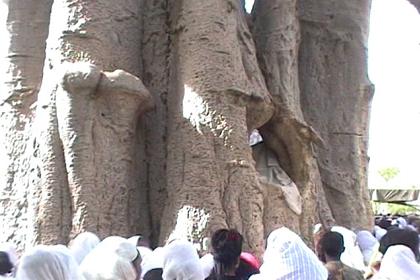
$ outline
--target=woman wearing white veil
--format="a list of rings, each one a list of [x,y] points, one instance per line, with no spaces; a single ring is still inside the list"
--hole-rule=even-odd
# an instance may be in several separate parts
[[[90,232],[83,232],[78,235],[68,246],[76,261],[79,265],[80,265],[85,257],[100,243],[100,239],[94,234]]]
[[[253,275],[250,279],[253,280],[305,280],[309,279],[314,280],[327,280],[328,276],[327,270],[319,260],[312,250],[308,248],[299,236],[287,228],[283,227],[272,232],[267,239],[267,247],[263,257],[264,261],[260,269],[260,274]]]
[[[47,246],[39,245],[25,253],[21,259],[16,275],[16,279],[21,280],[84,280],[80,272],[77,264],[70,252],[64,245]]]

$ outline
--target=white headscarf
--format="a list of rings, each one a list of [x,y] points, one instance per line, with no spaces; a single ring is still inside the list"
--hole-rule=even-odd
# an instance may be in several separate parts
[[[124,238],[116,236],[112,236],[105,239],[94,248],[85,258],[81,264],[80,267],[86,280],[136,280],[136,272],[132,262],[137,257],[138,253],[136,247]]]
[[[20,264],[17,270],[16,279],[21,280],[81,280],[85,279],[81,275],[77,264],[70,252],[64,245],[46,246],[41,245],[36,247],[24,254],[20,262]]]
[[[89,252],[93,250],[100,242],[100,239],[94,234],[90,232],[84,232],[80,234],[69,244],[69,248],[73,255],[77,263],[80,265],[83,260]]]
[[[364,258],[364,261],[365,265],[369,265],[371,259],[374,252],[378,249],[379,245],[379,243],[376,239],[369,231],[364,230],[357,233],[357,242],[362,253]]]
[[[215,264],[213,255],[209,253],[200,258],[200,261],[199,259],[204,275],[205,279],[206,278],[210,275]]]
[[[388,248],[388,249],[382,260],[380,269],[378,273],[374,279],[404,280],[415,280],[420,279],[420,265],[416,261],[415,256],[411,249],[403,245],[396,245]]]
[[[158,247],[151,253],[146,255],[142,260],[141,266],[142,268],[142,273],[141,278],[143,278],[146,273],[154,269],[164,268],[163,267],[164,250],[162,247]]]
[[[382,238],[387,232],[388,231],[380,227],[375,225],[374,229],[375,237],[379,242]]]
[[[162,276],[163,280],[172,280],[176,279],[189,280],[204,280],[203,272],[199,261],[199,257],[197,252],[194,246],[190,242],[179,240],[175,240],[170,243],[164,247],[163,275]]]
[[[337,232],[343,235],[344,241],[345,250],[342,254],[340,260],[345,264],[355,269],[362,271],[366,269],[364,262],[364,257],[361,251],[356,242],[357,237],[354,232],[346,228],[339,226],[333,226],[331,231]]]
[[[403,217],[400,217],[396,219],[396,222],[398,226],[401,229],[405,229],[403,228],[407,227],[408,223],[407,222]]]
[[[328,276],[327,270],[312,251],[305,244],[298,235],[287,228],[283,227],[273,231],[269,236],[267,240],[267,247],[264,256],[264,261],[260,269],[260,274],[253,275],[250,279],[255,280],[305,280],[309,279],[314,280],[326,280]]]

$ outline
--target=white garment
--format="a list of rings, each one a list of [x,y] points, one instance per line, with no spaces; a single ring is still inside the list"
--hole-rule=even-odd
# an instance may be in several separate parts
[[[2,243],[0,246],[0,251],[6,252],[8,254],[10,262],[11,262],[13,266],[16,266],[18,259],[15,246],[11,243],[7,242],[6,243]]]
[[[257,129],[254,129],[251,133],[249,137],[249,145],[252,146],[253,146],[259,143],[263,142],[263,138],[262,137],[259,133]]]
[[[175,240],[170,243],[164,247],[163,274],[162,275],[163,280],[204,280],[203,272],[199,261],[199,257],[197,252],[195,248],[192,243],[185,241],[179,240]]]
[[[374,229],[375,237],[379,242],[382,238],[387,232],[388,231],[380,227],[375,225]]]
[[[146,255],[142,260],[141,266],[142,268],[142,273],[141,278],[143,278],[146,273],[151,270],[156,269],[163,268],[164,249],[162,247],[158,247],[151,253]]]
[[[150,248],[143,246],[138,246],[137,249],[140,254],[141,258],[143,259],[147,257],[147,256],[153,252]]]
[[[327,270],[318,259],[311,249],[308,248],[298,235],[287,228],[283,227],[273,231],[269,236],[267,240],[267,247],[263,257],[264,261],[260,269],[260,274],[253,275],[250,279],[255,280],[310,280],[326,280],[328,276]]]
[[[21,280],[81,280],[85,279],[81,275],[78,266],[71,253],[64,245],[46,246],[41,245],[35,247],[23,255],[17,270],[16,279]]]
[[[86,280],[135,280],[137,275],[132,262],[138,255],[137,247],[131,243],[127,239],[116,236],[112,236],[105,239],[96,246],[85,258],[81,264],[80,267]]]
[[[404,229],[406,226],[407,228],[408,223],[407,222],[403,217],[400,217],[396,219],[396,222],[399,228]]]
[[[213,255],[209,253],[200,258],[200,262],[204,275],[205,279],[206,278],[210,275],[215,264]]]
[[[364,262],[366,266],[369,265],[371,259],[374,253],[379,247],[379,243],[373,235],[368,231],[363,230],[357,233],[357,242],[362,253],[364,258]]]
[[[396,245],[388,248],[388,249],[382,260],[380,269],[377,275],[375,275],[374,279],[401,280],[416,280],[420,279],[420,265],[416,262],[414,253],[411,250],[411,249],[403,245]]]
[[[69,244],[69,248],[75,259],[78,264],[80,265],[83,260],[86,256],[91,251],[100,243],[100,239],[94,234],[90,232],[84,232],[80,234]]]
[[[342,254],[340,259],[344,264],[360,271],[365,271],[366,267],[364,263],[364,257],[360,249],[357,244],[356,240],[357,238],[356,234],[352,231],[344,227],[339,226],[333,226],[331,231],[337,232],[343,235],[345,251]]]

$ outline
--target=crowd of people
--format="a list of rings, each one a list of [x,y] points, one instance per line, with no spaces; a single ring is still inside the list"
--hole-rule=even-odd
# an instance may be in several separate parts
[[[370,232],[365,230],[354,232],[338,225],[327,230],[318,224],[314,229],[315,250],[310,249],[298,234],[285,227],[279,228],[270,233],[266,241],[266,248],[261,260],[252,254],[242,250],[243,236],[235,229],[219,229],[211,236],[209,253],[201,255],[193,244],[181,238],[170,237],[164,246],[151,249],[148,240],[139,235],[127,239],[122,237],[114,236],[108,237],[101,241],[95,234],[88,232],[80,233],[68,246],[60,245],[38,245],[28,250],[18,257],[13,244],[7,243],[0,246],[0,279],[37,280],[163,280],[276,280],[284,279],[309,280],[352,280],[367,279],[416,280],[420,279],[419,250],[419,219],[406,219],[402,217],[392,220],[385,217],[377,220],[374,231]]]

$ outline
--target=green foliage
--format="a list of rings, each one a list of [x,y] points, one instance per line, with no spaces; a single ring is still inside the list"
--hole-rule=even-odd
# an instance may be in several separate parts
[[[388,168],[384,168],[378,171],[379,175],[383,178],[384,178],[386,182],[394,178],[399,174],[400,170],[398,168],[394,167],[386,167]]]

